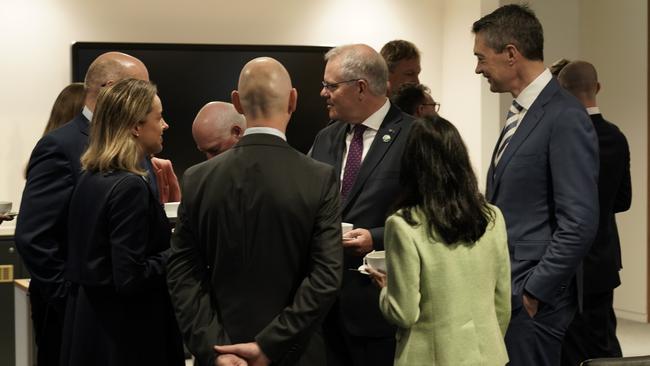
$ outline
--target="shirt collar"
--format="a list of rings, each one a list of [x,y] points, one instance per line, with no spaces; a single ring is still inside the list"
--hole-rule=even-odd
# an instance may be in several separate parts
[[[390,103],[387,97],[385,103],[376,111],[360,124],[367,126],[366,127],[375,131],[378,131],[382,123],[389,111],[390,107]],[[353,131],[351,127],[348,132]]]
[[[85,104],[84,107],[82,111],[82,115],[83,113],[84,117],[86,117],[89,122],[92,121],[93,113]]]
[[[549,82],[551,81],[552,77],[550,70],[547,67],[543,72],[524,89],[515,100],[516,100],[518,104],[522,106],[525,110],[529,110],[531,106],[536,99]]]
[[[597,107],[590,107],[586,108],[588,114],[591,115],[599,114],[601,113],[599,109],[599,107],[595,106]]]
[[[287,141],[285,133],[277,129],[270,127],[248,127],[244,132],[244,136],[252,134],[269,134],[277,136],[286,141]]]

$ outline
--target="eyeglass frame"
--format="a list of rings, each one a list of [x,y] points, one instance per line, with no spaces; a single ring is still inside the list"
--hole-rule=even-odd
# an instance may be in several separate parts
[[[434,111],[437,112],[439,111],[441,104],[436,102],[432,102],[434,103],[420,103],[420,105],[425,106],[432,106],[434,107]]]
[[[338,82],[330,83],[329,83],[325,81],[321,81],[322,88],[324,88],[330,92],[331,92],[337,89],[339,85],[347,83],[360,81],[366,79],[360,78],[355,78],[357,79],[352,79]]]

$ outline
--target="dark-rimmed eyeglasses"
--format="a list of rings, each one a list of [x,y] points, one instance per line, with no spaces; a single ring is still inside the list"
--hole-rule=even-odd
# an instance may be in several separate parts
[[[434,102],[432,103],[421,103],[421,105],[426,106],[433,106],[435,112],[438,112],[440,108],[440,103]]]
[[[356,82],[362,80],[361,78],[356,78],[358,79],[352,79],[338,82],[330,83],[323,81],[321,83],[323,88],[324,88],[331,92],[337,89],[339,85],[352,82]]]

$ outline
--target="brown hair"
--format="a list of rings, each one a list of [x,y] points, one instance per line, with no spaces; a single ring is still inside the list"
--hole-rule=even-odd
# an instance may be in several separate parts
[[[67,86],[60,92],[55,101],[52,108],[48,122],[42,135],[44,135],[70,121],[78,114],[82,111],[86,94],[84,84],[77,82]]]

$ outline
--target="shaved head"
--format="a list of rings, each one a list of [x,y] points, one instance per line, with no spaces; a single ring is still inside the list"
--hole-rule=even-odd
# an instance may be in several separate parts
[[[239,113],[232,104],[223,102],[210,102],[205,105],[197,114],[192,125],[192,134],[198,149],[209,159],[230,148],[238,141],[246,127],[246,122],[244,116]]]
[[[584,61],[574,61],[567,64],[560,72],[558,76],[558,80],[562,87],[574,95],[586,106],[588,102],[595,103],[596,95],[600,89],[597,73],[595,68],[591,63]]]
[[[248,120],[271,119],[280,115],[286,115],[288,121],[290,115],[295,108],[290,108],[292,96],[296,92],[292,87],[290,76],[284,66],[274,59],[266,57],[260,57],[250,61],[245,65],[240,74],[237,93],[238,97],[239,106]]]
[[[86,99],[86,105],[93,110],[96,103],[97,97],[101,88],[112,84],[120,80],[128,78],[132,78],[149,81],[149,76],[146,66],[138,59],[125,53],[117,52],[108,52],[99,56],[91,63],[86,74],[84,83],[87,92]]]

